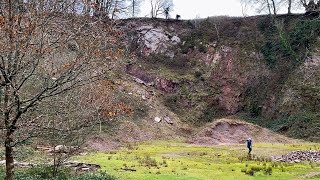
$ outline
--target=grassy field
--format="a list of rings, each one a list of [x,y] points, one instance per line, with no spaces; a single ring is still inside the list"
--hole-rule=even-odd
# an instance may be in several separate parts
[[[291,179],[308,179],[308,177],[315,179],[320,179],[319,175],[312,177],[312,174],[317,174],[320,170],[320,166],[314,163],[306,162],[294,164],[284,163],[270,162],[270,156],[275,155],[280,155],[292,151],[310,149],[320,149],[320,144],[296,144],[292,145],[276,144],[254,144],[253,155],[256,160],[250,160],[247,155],[247,151],[245,145],[225,145],[210,147],[197,146],[184,143],[156,141],[158,142],[149,142],[141,144],[128,146],[117,151],[102,153],[91,153],[83,156],[79,156],[74,158],[76,160],[100,164],[102,169],[117,177],[119,179],[175,179],[224,179],[228,180],[233,179],[241,180],[254,179],[273,179],[278,180],[282,179],[286,180]]]

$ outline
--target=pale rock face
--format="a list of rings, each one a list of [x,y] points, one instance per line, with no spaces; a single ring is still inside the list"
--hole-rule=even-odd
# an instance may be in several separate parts
[[[160,117],[156,117],[155,116],[154,121],[158,123],[161,122],[162,119]]]
[[[168,32],[163,29],[164,28],[151,26],[147,25],[149,26],[142,26],[136,29],[139,33],[140,38],[138,42],[142,43],[143,49],[145,55],[149,55],[152,53],[163,53],[167,52],[168,55],[169,53],[171,58],[172,57],[172,53],[174,56],[174,53],[173,53],[168,52],[169,48],[181,42],[180,38],[179,37]]]
[[[180,38],[177,36],[173,36],[171,39],[172,44],[176,45],[177,44],[181,42]]]

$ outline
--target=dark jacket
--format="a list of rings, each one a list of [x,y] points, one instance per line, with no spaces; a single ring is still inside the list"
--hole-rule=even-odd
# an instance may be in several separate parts
[[[247,145],[248,148],[252,148],[252,140],[251,139],[247,139],[246,141]]]

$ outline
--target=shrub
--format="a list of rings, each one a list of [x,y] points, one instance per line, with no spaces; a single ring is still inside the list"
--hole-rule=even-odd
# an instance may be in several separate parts
[[[258,172],[262,170],[263,170],[264,167],[257,165],[252,165],[251,167],[250,165],[250,170],[255,171],[253,172]]]
[[[112,180],[117,179],[114,176],[110,175],[107,173],[103,171],[96,173],[86,173],[81,175],[77,177],[72,178],[72,180]]]
[[[3,168],[1,166],[0,168],[0,179],[5,179],[5,172]]]
[[[286,64],[291,64],[295,67],[303,63],[305,58],[307,54],[307,50],[312,49],[317,40],[320,35],[320,20],[290,20],[286,22],[280,19],[276,20],[277,24],[266,19],[258,25],[260,31],[264,34],[265,38],[265,43],[262,48],[261,51],[267,63],[271,68],[276,67],[276,65],[284,59]]]
[[[254,175],[255,171],[251,169],[247,169],[245,172],[245,174],[252,176]]]
[[[66,168],[59,168],[54,178],[53,175],[53,167],[49,166],[38,166],[24,170],[20,170],[15,173],[15,179],[23,180],[44,179],[51,179],[55,180],[62,179],[68,179],[68,177],[71,177],[71,170]]]
[[[268,166],[269,167],[265,167],[263,170],[264,174],[268,175],[272,175],[272,167]]]
[[[157,161],[149,156],[148,154],[147,156],[146,156],[138,162],[143,166],[150,167],[157,167]]]
[[[46,166],[38,166],[33,168],[27,169],[17,169],[15,173],[15,179],[22,180],[36,180],[40,179],[45,180],[61,180],[65,179],[74,180],[114,180],[115,178],[116,177],[112,176],[105,172],[101,171],[102,172],[92,173],[83,173],[79,175],[75,175],[70,169],[66,168],[60,168],[58,172],[54,178],[52,175],[52,167]],[[3,168],[0,168],[0,179],[5,179],[5,172]]]

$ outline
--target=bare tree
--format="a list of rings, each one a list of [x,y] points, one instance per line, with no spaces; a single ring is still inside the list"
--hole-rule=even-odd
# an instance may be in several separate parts
[[[63,166],[66,161],[85,143],[87,139],[98,132],[96,128],[99,127],[99,132],[102,133],[102,125],[112,123],[118,116],[125,115],[131,112],[131,108],[128,106],[120,103],[115,94],[116,89],[114,83],[106,78],[101,79],[101,80],[64,93],[58,96],[55,96],[42,102],[41,106],[27,116],[33,117],[33,123],[28,124],[28,129],[21,128],[26,132],[25,134],[39,137],[41,141],[40,145],[45,147],[50,144],[53,161],[52,176],[55,177],[59,168]]]
[[[283,3],[283,0],[241,0],[241,4],[242,2],[243,6],[247,6],[247,4],[249,4],[254,8],[255,8],[258,13],[266,12],[270,15],[277,15],[277,12],[281,5],[282,7]]]
[[[131,1],[130,5],[130,9],[132,17],[136,17],[136,15],[140,13],[140,11],[141,3],[145,0],[129,0]]]
[[[171,0],[150,0],[151,10],[151,16],[152,18],[156,18],[160,15],[169,15],[169,14],[173,9],[173,1]]]
[[[308,13],[317,12],[315,11],[320,12],[320,1],[318,0],[319,1],[311,0],[300,0],[300,4],[304,7],[306,12]]]
[[[164,14],[166,19],[169,19],[170,14],[171,10],[172,12],[171,7],[169,7],[169,6],[164,9]]]
[[[6,180],[12,180],[14,175],[14,166],[13,147],[32,137],[29,133],[21,137],[20,134],[24,129],[32,128],[33,120],[28,118],[27,114],[38,108],[41,103],[47,99],[59,95],[88,83],[99,79],[100,75],[104,73],[104,69],[102,68],[107,60],[119,55],[122,51],[117,51],[115,44],[118,33],[113,28],[111,23],[107,25],[98,20],[94,21],[90,18],[68,13],[64,11],[75,4],[68,1],[53,1],[49,0],[29,1],[13,1],[9,0],[1,4],[0,29],[0,51],[0,124],[3,134],[6,162]]]
[[[109,18],[113,19],[119,17],[123,17],[127,15],[128,13],[129,5],[127,0],[95,0],[95,2],[91,3],[91,10],[93,15],[97,17]]]
[[[291,14],[292,2],[292,0],[288,0],[288,12],[286,13]]]

